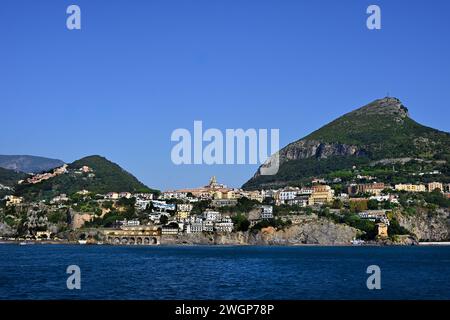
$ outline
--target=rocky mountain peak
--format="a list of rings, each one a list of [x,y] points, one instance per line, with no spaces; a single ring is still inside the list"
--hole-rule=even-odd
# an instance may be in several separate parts
[[[409,111],[398,98],[392,97],[387,97],[380,99],[376,100],[369,104],[350,113],[354,115],[364,115],[368,116],[373,115],[389,115],[403,119],[409,117]]]

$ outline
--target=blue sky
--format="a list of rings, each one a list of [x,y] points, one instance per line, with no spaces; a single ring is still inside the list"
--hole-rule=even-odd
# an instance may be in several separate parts
[[[255,172],[256,166],[247,165],[235,166],[174,166],[170,160],[172,130],[179,128],[192,129],[194,120],[202,120],[206,128],[279,128],[282,146],[304,136],[340,115],[390,93],[404,101],[414,119],[429,126],[449,132],[450,70],[450,2],[445,0],[428,1],[300,0],[150,0],[146,1],[102,0],[43,1],[3,0],[0,9],[0,154],[29,154],[58,158],[68,162],[93,154],[100,154],[121,165],[149,186],[166,189],[204,185],[212,174],[230,186],[240,186]],[[71,4],[78,4],[82,11],[82,31],[69,31],[66,27],[66,8]],[[382,9],[382,30],[371,31],[366,28],[366,7],[377,3]]]

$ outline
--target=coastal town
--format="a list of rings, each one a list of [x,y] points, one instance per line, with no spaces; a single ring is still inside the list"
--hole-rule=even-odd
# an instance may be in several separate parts
[[[351,243],[362,243],[366,240],[382,240],[391,237],[390,230],[400,229],[391,227],[392,222],[398,224],[393,213],[404,202],[411,202],[415,194],[438,194],[445,199],[450,199],[450,184],[432,181],[425,184],[400,184],[390,185],[376,181],[376,177],[357,175],[353,182],[344,185],[339,177],[332,180],[317,177],[304,186],[293,186],[274,189],[248,190],[228,187],[212,177],[207,185],[202,187],[159,192],[141,192],[135,193],[112,190],[105,194],[94,194],[88,190],[79,190],[72,194],[60,194],[54,197],[37,201],[26,201],[22,196],[8,195],[3,198],[0,209],[5,221],[13,225],[18,214],[22,220],[17,232],[2,236],[3,241],[72,241],[83,244],[142,245],[153,245],[165,243],[181,237],[185,241],[191,236],[225,235],[242,232],[264,232],[268,230],[283,230],[322,219],[329,219],[367,231],[352,239]],[[95,178],[95,170],[85,165],[74,170],[65,165],[46,173],[38,174],[17,183],[31,185],[69,173],[87,178]]]

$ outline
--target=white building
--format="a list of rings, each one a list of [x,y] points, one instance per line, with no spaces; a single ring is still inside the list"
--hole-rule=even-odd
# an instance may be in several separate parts
[[[302,207],[307,207],[309,203],[309,196],[305,195],[301,195],[303,196],[298,196],[293,199],[285,201],[285,203],[292,206],[295,205]]]
[[[178,227],[164,226],[161,229],[161,234],[164,235],[177,235],[179,233],[179,229]]]
[[[314,193],[314,189],[312,188],[301,188],[299,192],[297,193],[300,195],[312,195]]]
[[[186,226],[186,231],[188,234],[193,233],[201,233],[203,230],[203,222],[201,218],[193,217],[191,217],[188,222]]]
[[[215,223],[214,226],[214,227],[217,232],[223,232],[230,233],[233,231],[234,227],[232,220],[228,217],[224,217],[221,221]]]
[[[294,199],[297,195],[299,193],[299,189],[295,188],[286,188],[288,189],[284,189],[279,192],[279,200],[283,203],[285,203],[285,201]]]
[[[149,206],[151,202],[150,200],[146,200],[139,198],[137,198],[135,203],[135,207],[140,210],[144,210]]]
[[[180,199],[180,200],[188,198],[187,197],[188,193],[184,192],[170,191],[166,191],[161,194],[160,199],[166,200],[173,199]]]
[[[186,212],[191,212],[193,208],[193,205],[189,203],[190,204],[177,204],[177,211]]]
[[[121,226],[125,227],[140,226],[140,222],[137,220],[131,220],[127,221],[125,218],[123,221],[118,221],[118,222]]]
[[[119,198],[123,198],[130,199],[132,196],[133,195],[129,192],[122,192],[119,194]]]
[[[69,201],[69,199],[66,194],[62,194],[60,195],[55,197],[49,202],[52,204],[58,203],[65,202]]]
[[[208,210],[204,212],[204,218],[208,221],[217,221],[221,220],[221,213],[220,213],[216,211]]]
[[[115,200],[119,199],[119,193],[115,192],[110,192],[105,195],[105,199]]]
[[[152,193],[136,193],[132,195],[134,196],[133,197],[137,198],[135,199],[149,200],[153,200],[154,196]]]
[[[175,211],[176,207],[176,205],[174,204],[168,204],[164,201],[153,200],[151,201],[153,206],[153,207],[161,211],[167,211],[165,210],[171,211]]]
[[[205,220],[204,222],[203,220],[203,231],[206,232],[214,232],[214,222],[209,220]]]
[[[268,205],[264,205],[262,206],[261,207],[260,218],[263,219],[273,219],[273,206]]]
[[[367,210],[369,211],[362,212],[358,214],[361,219],[366,219],[375,222],[382,222],[389,226],[390,224],[390,222],[386,215],[385,211],[373,210]]]

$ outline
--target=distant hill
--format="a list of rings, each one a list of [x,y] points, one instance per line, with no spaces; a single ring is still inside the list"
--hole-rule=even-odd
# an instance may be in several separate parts
[[[100,156],[89,156],[76,161],[68,165],[67,173],[63,174],[35,184],[26,183],[18,186],[16,190],[17,194],[28,199],[49,199],[60,194],[65,194],[70,195],[81,190],[87,190],[93,193],[104,194],[110,192],[158,192],[149,188],[139,181],[132,175],[116,164]],[[84,166],[89,167],[90,170],[86,172],[79,170]]]
[[[62,166],[64,163],[63,161],[55,159],[51,159],[42,157],[25,155],[0,155],[0,167],[6,169],[28,173],[37,173],[50,170],[54,168]]]
[[[324,175],[341,170],[347,170],[355,166],[367,165],[375,161],[394,162],[400,159],[404,162],[410,160],[426,163],[434,162],[439,163],[443,170],[449,172],[448,163],[450,159],[450,134],[421,125],[409,117],[408,109],[396,98],[387,97],[387,98],[377,100],[361,108],[355,110],[335,120],[307,136],[288,145],[279,152],[280,160],[280,169],[277,175],[271,176],[262,176],[259,171],[243,187],[247,189],[254,189],[262,187],[279,186],[304,182],[307,178]]]

